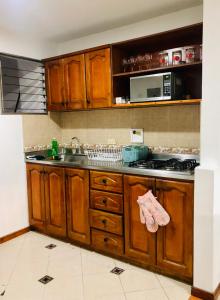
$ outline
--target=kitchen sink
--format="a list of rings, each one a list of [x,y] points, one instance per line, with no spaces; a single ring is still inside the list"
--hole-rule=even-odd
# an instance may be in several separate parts
[[[66,155],[62,155],[56,160],[55,161],[52,157],[48,157],[44,160],[47,161],[53,161],[57,163],[58,162],[67,162],[77,164],[83,163],[82,162],[87,159],[87,156],[86,155],[76,154],[64,154]]]

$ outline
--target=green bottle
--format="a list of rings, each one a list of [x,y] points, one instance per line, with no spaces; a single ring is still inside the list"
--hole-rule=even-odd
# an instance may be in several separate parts
[[[58,159],[58,158],[59,154],[58,156],[59,151],[58,140],[57,142],[56,138],[53,138],[51,142],[51,146],[52,154],[53,159]]]

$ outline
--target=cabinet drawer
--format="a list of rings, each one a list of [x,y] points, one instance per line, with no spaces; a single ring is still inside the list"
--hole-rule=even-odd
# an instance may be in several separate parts
[[[92,229],[91,233],[92,239],[92,244],[94,248],[107,252],[119,255],[123,255],[124,249],[124,245],[123,238],[120,237],[113,234],[108,233],[93,229]]]
[[[120,216],[91,209],[90,210],[90,226],[95,228],[107,231],[113,233],[117,234],[122,235],[123,231],[122,220],[122,216]]]
[[[90,204],[92,208],[103,210],[110,211],[110,212],[123,213],[123,196],[118,194],[116,194],[100,191],[95,190],[91,190],[90,193]]]
[[[90,174],[90,184],[91,188],[98,189],[106,191],[111,191],[115,192],[122,193],[123,189],[122,180],[122,175],[120,174],[112,173],[108,173],[91,171]]]

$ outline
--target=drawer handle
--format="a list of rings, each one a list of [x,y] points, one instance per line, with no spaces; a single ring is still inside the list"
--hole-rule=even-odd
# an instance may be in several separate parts
[[[104,242],[108,242],[108,238],[106,236],[104,239]]]
[[[107,199],[105,198],[103,198],[102,203],[105,204],[107,203]]]
[[[102,222],[105,226],[107,222],[107,220],[105,219],[103,219]]]
[[[102,179],[102,183],[105,184],[107,184],[107,179]]]

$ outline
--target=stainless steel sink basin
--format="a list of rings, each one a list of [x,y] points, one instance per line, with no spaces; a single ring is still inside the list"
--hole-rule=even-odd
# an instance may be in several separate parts
[[[61,161],[66,162],[79,162],[79,163],[85,160],[86,159],[86,155],[82,155],[76,154],[74,155],[64,155],[61,157]]]
[[[74,154],[64,154],[66,155],[61,155],[59,159],[55,160],[54,161],[52,157],[45,158],[47,159],[44,160],[49,161],[53,162],[51,161],[53,161],[57,163],[62,162],[60,163],[65,162],[67,162],[77,164],[83,163],[82,162],[87,159],[87,156],[86,155]]]

